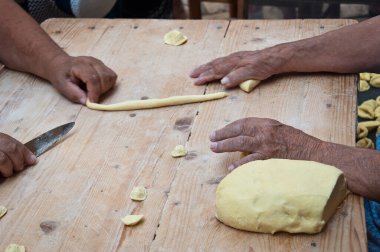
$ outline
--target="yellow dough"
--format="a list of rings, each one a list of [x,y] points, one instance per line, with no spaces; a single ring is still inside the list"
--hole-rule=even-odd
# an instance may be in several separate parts
[[[376,108],[374,112],[374,115],[376,119],[377,117],[377,121],[380,116],[380,106],[379,106],[377,107]]]
[[[130,198],[135,201],[141,201],[145,200],[147,196],[147,192],[146,188],[142,186],[137,186],[139,187],[134,187],[130,194]]]
[[[380,74],[373,74],[372,76],[371,74],[370,84],[375,87],[380,88]]]
[[[359,88],[359,92],[364,92],[369,90],[370,88],[370,86],[367,81],[363,80],[360,80]]]
[[[180,31],[176,30],[172,30],[164,35],[164,40],[165,44],[171,45],[178,46],[186,42],[187,41],[187,37],[183,35]]]
[[[364,73],[360,73],[360,80],[370,81],[371,77],[371,73],[365,72]]]
[[[368,129],[368,131],[370,131],[378,127],[379,125],[380,127],[380,122],[375,120],[376,121],[366,121],[358,123],[359,128],[360,127],[364,127]]]
[[[7,208],[3,206],[0,206],[0,220],[7,212]]]
[[[249,80],[242,82],[239,86],[242,90],[248,93],[250,93],[260,82],[260,80]]]
[[[187,155],[187,152],[184,146],[182,145],[178,145],[172,150],[171,155],[173,157],[182,157]]]
[[[368,136],[368,133],[374,129],[379,127],[380,125],[380,121],[376,121],[376,120],[374,121],[366,121],[358,123],[357,132],[357,138],[364,138]]]
[[[377,107],[380,106],[380,97],[379,95],[376,99],[376,105]]]
[[[105,105],[101,104],[93,103],[88,100],[86,102],[86,106],[91,109],[96,110],[114,111],[146,109],[163,107],[168,106],[181,105],[185,104],[202,102],[207,101],[224,98],[229,94],[225,92],[219,92],[217,93],[202,95],[175,96],[161,99],[135,100],[127,101],[114,104]]]
[[[366,137],[364,138],[363,138],[357,141],[356,146],[357,147],[361,148],[374,149],[374,144],[372,140]]]
[[[226,225],[242,230],[266,233],[275,233],[281,231],[293,233],[319,233],[326,223],[335,212],[338,206],[348,194],[346,181],[341,171],[335,167],[311,161],[306,161],[279,159],[271,159],[263,161],[254,161],[243,165],[234,170],[221,181],[216,192],[216,204],[217,218]]]
[[[357,138],[360,139],[368,136],[368,132],[369,133],[367,128],[364,126],[358,125],[357,130]]]
[[[5,252],[24,252],[26,251],[24,246],[16,244],[10,244],[5,250]]]
[[[372,99],[365,101],[358,107],[358,116],[362,118],[369,119],[374,119],[375,115],[376,101]]]
[[[137,224],[138,223],[142,220],[144,216],[142,215],[128,215],[126,216],[121,219],[124,224],[128,226],[132,226]]]

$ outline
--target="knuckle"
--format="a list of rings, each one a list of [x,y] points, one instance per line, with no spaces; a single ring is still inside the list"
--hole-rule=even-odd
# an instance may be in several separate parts
[[[247,146],[248,144],[248,138],[243,136],[242,136],[238,137],[238,138],[236,142],[236,146],[234,146],[238,148],[240,147]]]
[[[9,142],[8,142],[5,147],[6,152],[9,153],[15,153],[17,150],[17,143],[16,143],[13,141]]]
[[[13,170],[9,167],[5,167],[2,169],[0,169],[1,173],[4,177],[11,177],[13,174]]]
[[[20,163],[16,164],[15,163],[14,170],[18,172],[23,170],[24,169],[24,165],[23,162],[18,162]]]
[[[97,74],[93,74],[89,76],[88,79],[89,82],[96,83],[100,82],[100,78]]]
[[[8,162],[8,158],[7,155],[2,152],[0,152],[0,165],[3,165],[7,163]]]

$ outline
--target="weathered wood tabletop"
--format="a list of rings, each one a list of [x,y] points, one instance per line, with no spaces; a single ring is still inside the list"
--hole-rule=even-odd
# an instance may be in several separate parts
[[[47,82],[29,75],[6,70],[0,74],[0,131],[25,142],[54,127],[72,121],[77,125],[62,142],[39,158],[38,164],[15,176],[0,183],[0,203],[10,210],[0,221],[0,251],[10,243],[24,244],[28,251],[263,251],[366,251],[367,244],[362,199],[351,194],[323,231],[316,235],[293,235],[282,233],[271,235],[244,232],[225,226],[216,220],[214,203],[217,184],[227,173],[228,164],[239,158],[239,154],[214,154],[209,149],[208,135],[211,131],[237,119],[250,116],[272,118],[293,126],[322,139],[354,146],[356,93],[356,77],[352,75],[314,74],[291,74],[270,78],[249,95],[238,89],[230,90],[229,97],[217,101],[156,109],[125,112],[99,112],[71,103],[58,94]],[[99,58],[118,73],[118,86],[102,100],[103,104],[131,99],[161,98],[176,95],[201,94],[219,91],[223,88],[215,82],[206,86],[194,87],[188,75],[192,68],[214,58],[240,50],[255,50],[284,42],[314,36],[354,22],[348,20],[233,21],[105,20],[53,19],[44,23],[43,27],[59,45],[72,55],[90,55]],[[180,30],[190,39],[182,46],[176,47],[163,44],[163,34],[175,28]],[[129,197],[132,188],[138,185],[146,186],[150,195],[144,202],[132,202]],[[119,218],[131,213],[145,215],[145,220],[136,227],[125,227]],[[183,144],[190,152],[186,158],[173,159],[170,155],[170,151],[177,144]]]

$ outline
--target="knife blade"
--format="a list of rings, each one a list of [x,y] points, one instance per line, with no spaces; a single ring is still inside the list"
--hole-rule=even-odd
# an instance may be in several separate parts
[[[73,128],[75,124],[75,122],[72,122],[65,124],[48,131],[26,143],[24,145],[37,157],[41,155],[45,152],[57,142]]]

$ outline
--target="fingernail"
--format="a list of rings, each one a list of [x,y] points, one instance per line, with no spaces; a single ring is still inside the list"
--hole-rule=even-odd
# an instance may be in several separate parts
[[[86,98],[82,97],[81,99],[80,97],[80,103],[84,105],[86,104]]]
[[[234,170],[235,166],[234,168],[234,165],[230,165],[228,168],[228,169],[230,172]]]
[[[224,85],[228,85],[230,83],[230,79],[228,77],[224,77],[223,79],[222,77],[221,84]]]
[[[37,161],[37,157],[34,155],[32,155],[28,157],[28,163],[33,164],[35,164]]]
[[[209,136],[210,140],[216,139],[215,138],[216,134],[214,130]]]
[[[218,144],[214,142],[210,144],[210,148],[212,149],[216,149],[217,145]]]

